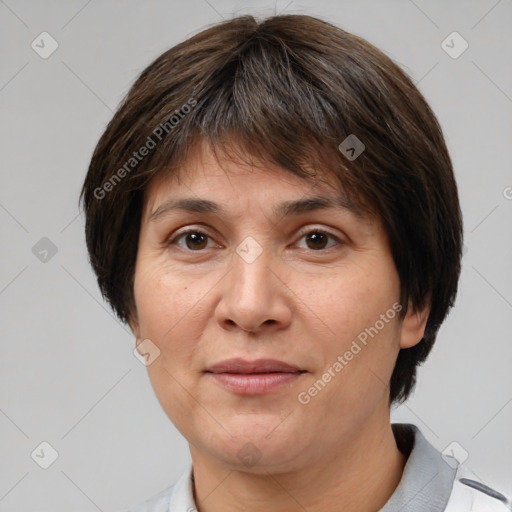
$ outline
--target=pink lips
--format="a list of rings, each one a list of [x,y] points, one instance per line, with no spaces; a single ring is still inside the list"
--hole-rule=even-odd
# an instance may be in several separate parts
[[[254,361],[247,361],[240,358],[235,358],[220,362],[210,367],[206,372],[214,378],[220,385],[237,394],[256,395],[262,394],[276,390],[296,380],[305,371],[282,361],[267,359],[261,359]]]

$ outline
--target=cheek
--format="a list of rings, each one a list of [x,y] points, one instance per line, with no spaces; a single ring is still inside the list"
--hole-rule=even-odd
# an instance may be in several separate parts
[[[306,386],[302,390],[310,397],[310,414],[325,418],[326,435],[330,436],[332,432],[343,432],[343,429],[350,429],[365,422],[387,399],[389,392],[389,383],[398,351],[395,339],[396,324],[391,320],[384,328],[376,333],[371,329],[375,323],[375,318],[372,324],[361,328],[352,329],[352,334],[342,339],[334,346],[324,346],[327,355],[325,367],[316,375],[312,375]],[[360,339],[365,339],[364,344]],[[334,409],[336,414],[331,414]]]
[[[171,330],[186,313],[189,303],[193,301],[188,285],[183,277],[178,274],[164,271],[156,265],[146,265],[142,262],[136,272],[134,286],[135,299],[139,321],[141,328],[141,335],[152,335],[159,340],[165,332]]]
[[[324,287],[320,293],[318,287],[310,288],[307,297],[312,311],[317,312],[324,325],[324,330],[328,330],[328,336],[318,338],[317,350],[323,352],[323,362],[324,366],[320,372],[312,377],[309,384],[318,388],[318,405],[327,409],[332,404],[337,404],[343,410],[362,410],[371,409],[387,391],[387,387],[399,349],[398,300],[399,296],[398,281],[391,268],[381,274],[368,270],[344,275],[342,279],[334,279],[323,283]]]
[[[197,405],[188,390],[193,390],[192,386],[186,379],[186,375],[179,372],[177,368],[169,368],[169,364],[159,358],[153,364],[148,367],[148,375],[155,395],[163,410],[176,428],[186,437],[187,432],[191,429],[191,423],[199,421],[198,417],[200,414],[193,413]]]
[[[205,294],[188,279],[176,272],[165,272],[158,268],[148,268],[143,272],[139,272],[136,276],[134,287],[141,338],[148,338],[159,347],[160,354],[147,369],[149,378],[157,399],[172,422],[180,431],[189,425],[191,412],[195,403],[186,390],[193,390],[195,376],[192,365],[204,324],[201,320],[205,311],[200,298]]]
[[[136,274],[134,287],[141,338],[148,338],[160,348],[160,355],[155,364],[155,369],[160,366],[179,376],[182,382],[190,371],[193,357],[201,347],[201,337],[211,314],[208,310],[208,287],[214,286],[214,282],[204,276],[190,276],[174,271],[167,271],[155,266],[154,268],[146,267],[145,271]]]
[[[394,275],[387,267],[381,274],[376,271],[377,265],[373,268],[365,268],[353,266],[349,269],[343,269],[338,273],[334,273],[327,277],[312,280],[307,284],[299,288],[300,282],[296,283],[295,292],[310,313],[306,313],[312,320],[315,315],[321,321],[329,332],[329,337],[339,339],[342,343],[354,338],[366,328],[374,325],[379,319],[381,314],[385,314],[399,298],[398,285]]]

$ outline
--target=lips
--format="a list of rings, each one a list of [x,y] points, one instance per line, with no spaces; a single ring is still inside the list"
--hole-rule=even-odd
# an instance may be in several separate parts
[[[253,361],[249,361],[239,358],[235,358],[223,361],[222,361],[205,370],[210,373],[249,374],[287,373],[301,373],[304,371],[297,367],[281,361],[272,359],[261,359]]]
[[[219,385],[230,392],[239,395],[262,395],[284,389],[292,385],[301,378],[301,375],[307,371],[302,370],[296,366],[278,360],[270,359],[261,359],[253,361],[249,361],[239,358],[235,358],[220,362],[210,367],[205,373],[210,378]]]

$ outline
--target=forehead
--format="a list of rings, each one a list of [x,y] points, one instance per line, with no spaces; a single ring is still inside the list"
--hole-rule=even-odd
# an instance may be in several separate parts
[[[300,176],[285,168],[244,155],[235,158],[222,152],[214,153],[206,143],[200,143],[192,150],[182,165],[170,171],[161,173],[149,183],[144,196],[144,217],[153,217],[159,214],[158,210],[185,205],[185,209],[206,213],[219,213],[217,204],[211,200],[225,204],[222,210],[229,209],[229,203],[237,202],[256,203],[262,201],[280,203],[281,215],[322,208],[335,207],[345,208],[360,217],[366,217],[360,205],[353,202],[344,191],[337,177],[323,169],[307,169],[309,176]]]

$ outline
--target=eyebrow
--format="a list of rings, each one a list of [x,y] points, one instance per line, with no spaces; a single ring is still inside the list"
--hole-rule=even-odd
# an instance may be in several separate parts
[[[349,211],[360,217],[362,213],[356,205],[344,198],[336,196],[313,196],[296,200],[282,202],[273,209],[274,216],[279,217],[298,215],[309,212],[324,209],[340,209]],[[149,221],[154,222],[169,212],[179,210],[195,213],[226,215],[226,210],[219,204],[209,200],[189,197],[190,198],[171,199],[164,202],[150,214]]]

